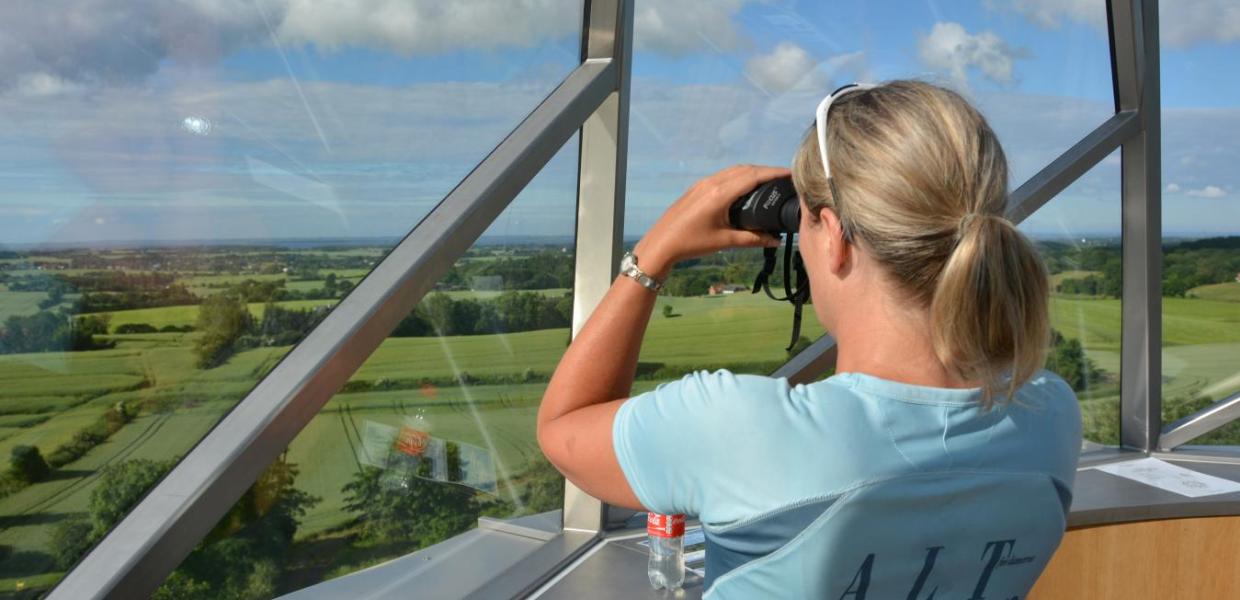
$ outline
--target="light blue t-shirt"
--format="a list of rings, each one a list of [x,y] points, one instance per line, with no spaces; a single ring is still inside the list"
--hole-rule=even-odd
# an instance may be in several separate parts
[[[620,407],[613,425],[614,450],[636,497],[652,512],[698,516],[707,538],[707,598],[944,598],[978,600],[1023,598],[1062,538],[1081,441],[1080,409],[1072,389],[1055,374],[1042,370],[1010,400],[983,411],[978,390],[934,388],[901,383],[857,373],[838,374],[820,382],[790,387],[785,379],[702,371],[629,399]]]

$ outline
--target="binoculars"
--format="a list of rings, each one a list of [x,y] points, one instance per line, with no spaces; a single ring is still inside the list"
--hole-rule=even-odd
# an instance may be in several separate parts
[[[800,208],[796,190],[790,177],[782,177],[764,183],[732,203],[728,212],[729,222],[732,227],[738,229],[761,231],[778,236],[782,234],[794,234],[799,230]]]

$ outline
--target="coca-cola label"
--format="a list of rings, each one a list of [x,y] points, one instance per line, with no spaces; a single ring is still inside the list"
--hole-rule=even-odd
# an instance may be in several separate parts
[[[664,538],[669,538],[680,537],[684,535],[685,527],[685,515],[681,514],[673,515],[664,515],[652,513],[648,513],[647,526],[648,535]]]

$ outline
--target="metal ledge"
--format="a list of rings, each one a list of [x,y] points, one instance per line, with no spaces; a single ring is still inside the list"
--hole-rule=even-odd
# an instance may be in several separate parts
[[[616,88],[617,72],[610,60],[591,59],[578,66],[565,80],[375,267],[363,281],[161,481],[51,593],[52,599],[137,598],[149,596],[221,517],[383,341],[393,329],[559,149]]]
[[[1189,416],[1167,425],[1159,439],[1159,450],[1168,451],[1178,447],[1188,442],[1211,432],[1227,424],[1240,417],[1240,393],[1237,393]]]

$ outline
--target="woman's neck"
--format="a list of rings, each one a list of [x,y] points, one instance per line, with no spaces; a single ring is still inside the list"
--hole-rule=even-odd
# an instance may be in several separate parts
[[[933,387],[959,388],[976,387],[970,382],[962,381],[950,374],[935,354],[931,335],[929,310],[901,306],[886,292],[871,287],[871,292],[846,307],[840,307],[834,332],[838,347],[836,373],[856,372],[894,381]]]

